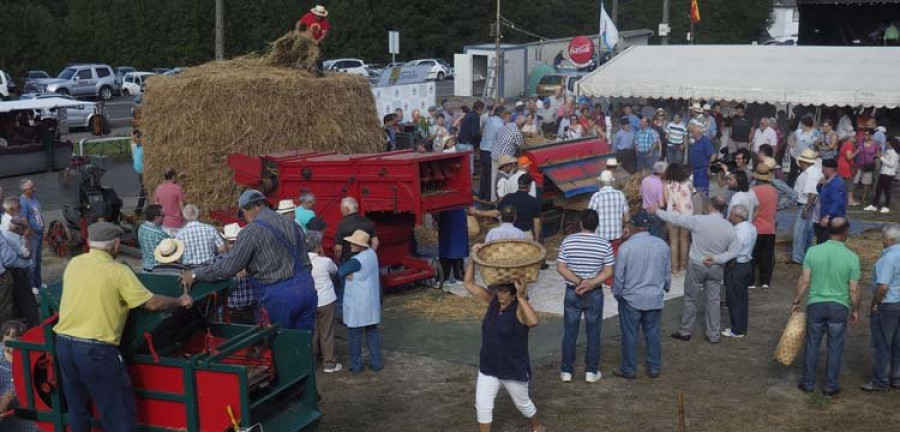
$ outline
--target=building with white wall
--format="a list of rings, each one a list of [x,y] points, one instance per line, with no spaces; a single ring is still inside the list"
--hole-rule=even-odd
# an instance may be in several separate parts
[[[796,0],[775,0],[772,15],[772,22],[767,31],[773,40],[783,41],[790,39],[796,41],[799,33],[800,15]]]

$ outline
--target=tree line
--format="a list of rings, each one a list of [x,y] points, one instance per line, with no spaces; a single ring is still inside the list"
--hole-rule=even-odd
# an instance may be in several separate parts
[[[159,67],[191,66],[212,60],[214,55],[215,0],[0,0],[0,68],[17,77],[26,70],[43,69],[54,75],[67,64],[77,62],[101,62],[113,66],[128,65],[143,70]],[[332,29],[325,46],[327,57],[357,57],[373,63],[390,61],[387,49],[387,30],[400,30],[401,60],[435,56],[452,62],[453,53],[461,52],[464,45],[493,41],[490,30],[495,18],[495,0],[472,0],[464,2],[449,2],[444,0],[388,1],[378,0],[320,0],[329,10]],[[269,43],[291,29],[302,14],[317,3],[309,0],[225,0],[225,57],[234,57],[265,49]],[[599,26],[599,0],[545,0],[533,2],[507,0],[503,2],[502,16],[531,35],[505,27],[503,42],[510,43],[537,41],[536,37],[553,38],[596,33]],[[702,22],[696,26],[697,43],[751,43],[765,31],[772,8],[772,1],[700,0]],[[662,15],[663,0],[619,0],[618,30],[646,28],[656,31]],[[671,43],[686,43],[688,0],[671,0]]]

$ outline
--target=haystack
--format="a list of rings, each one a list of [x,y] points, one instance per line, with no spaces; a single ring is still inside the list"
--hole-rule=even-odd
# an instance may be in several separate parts
[[[142,128],[145,138],[145,182],[150,190],[162,181],[164,171],[171,166],[177,170],[188,201],[199,205],[202,212],[235,206],[237,196],[242,188],[233,182],[233,172],[225,163],[230,153],[257,155],[299,149],[336,152],[346,154],[378,152],[382,148],[383,138],[370,85],[365,78],[346,74],[328,74],[318,78],[313,74],[318,48],[304,36],[286,35],[274,43],[269,53],[261,56],[250,56],[188,68],[179,75],[151,78],[144,96]]]

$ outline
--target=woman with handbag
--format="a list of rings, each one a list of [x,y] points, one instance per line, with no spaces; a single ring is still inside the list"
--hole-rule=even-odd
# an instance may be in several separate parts
[[[864,129],[861,141],[858,146],[858,154],[856,159],[856,163],[858,170],[854,179],[854,184],[863,186],[862,193],[860,198],[861,202],[868,202],[870,198],[869,194],[871,191],[874,178],[875,165],[875,161],[878,157],[880,152],[880,147],[878,143],[873,140],[871,129]]]

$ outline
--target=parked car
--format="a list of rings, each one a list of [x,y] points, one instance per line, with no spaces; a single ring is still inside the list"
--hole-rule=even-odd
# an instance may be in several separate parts
[[[572,96],[574,95],[575,87],[575,83],[584,76],[580,74],[550,74],[542,77],[537,86],[536,91],[537,95],[542,98],[552,96],[561,88],[564,88],[567,95]]]
[[[61,71],[57,78],[41,79],[35,80],[25,88],[25,92],[52,93],[76,97],[85,97],[96,96],[105,102],[111,99],[116,88],[115,77],[113,70],[110,66],[101,64],[84,64],[67,67]]]
[[[431,68],[427,76],[427,79],[432,80],[442,81],[446,78],[450,78],[454,77],[454,69],[442,59],[420,59],[408,62],[403,66],[430,66]]]
[[[9,99],[11,94],[16,92],[17,88],[15,82],[9,74],[1,70],[0,71],[0,100],[5,100]]]
[[[66,107],[66,117],[69,129],[89,129],[92,118],[98,115],[105,115],[105,113],[101,113],[97,103],[86,101],[80,101],[82,104],[77,107]],[[21,95],[21,99],[30,99],[61,98],[75,100],[72,96],[57,94],[39,94],[29,93]],[[56,108],[35,110],[35,114],[39,115],[44,119],[50,118],[53,119],[58,119],[58,112]]]
[[[124,75],[122,83],[122,94],[127,95],[135,95],[142,94],[145,81],[149,76],[157,75],[151,72],[131,72]]]
[[[342,72],[369,77],[365,62],[359,59],[349,58],[340,59],[330,60],[328,66],[324,66],[328,70]]]
[[[176,67],[171,69],[170,69],[163,73],[161,74],[164,76],[171,76],[179,74],[184,70],[180,67]]]
[[[136,68],[129,66],[120,66],[113,69],[115,73],[116,91],[116,95],[122,94],[121,92],[124,80],[124,76],[128,73],[135,72],[138,70]]]
[[[38,79],[46,79],[52,77],[48,73],[42,70],[31,70],[25,72],[22,76],[23,89],[28,86],[28,83]]]

